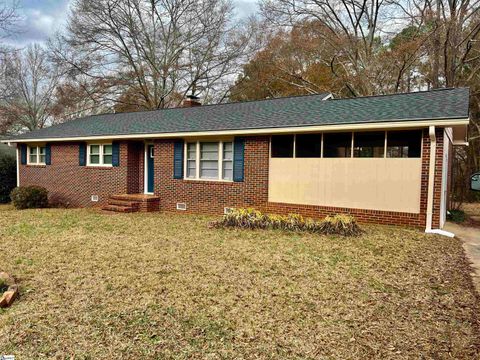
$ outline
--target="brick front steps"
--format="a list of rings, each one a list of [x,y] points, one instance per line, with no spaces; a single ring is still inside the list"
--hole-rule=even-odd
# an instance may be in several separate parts
[[[160,198],[156,196],[152,195],[138,194],[120,194],[116,195],[111,195],[108,201],[108,204],[102,207],[103,210],[108,211],[123,213],[140,212],[150,212],[159,210],[159,204]]]

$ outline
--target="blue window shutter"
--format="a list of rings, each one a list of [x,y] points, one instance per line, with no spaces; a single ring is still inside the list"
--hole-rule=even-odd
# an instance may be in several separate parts
[[[86,148],[87,144],[85,143],[80,143],[79,146],[79,165],[82,166],[86,166],[86,159],[87,153]]]
[[[27,163],[27,145],[25,144],[20,144],[20,161],[22,165],[26,165]]]
[[[51,165],[51,144],[47,143],[46,145],[45,154],[45,161],[46,165]]]
[[[113,142],[112,145],[112,166],[116,167],[120,166],[120,147],[118,142]]]
[[[183,140],[176,140],[174,144],[174,179],[182,179],[183,177],[183,162],[184,144]]]
[[[236,182],[240,182],[244,181],[244,156],[245,138],[235,138],[234,143],[234,150],[233,173],[233,180]]]

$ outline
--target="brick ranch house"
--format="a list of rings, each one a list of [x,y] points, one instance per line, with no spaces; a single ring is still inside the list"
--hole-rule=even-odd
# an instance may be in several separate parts
[[[196,99],[187,99],[183,108],[89,116],[47,128],[16,136],[3,141],[17,147],[18,185],[39,185],[48,189],[50,200],[76,207],[102,206],[106,210],[126,212],[159,210],[198,213],[221,214],[233,207],[252,207],[272,213],[297,213],[317,218],[336,213],[350,213],[361,221],[441,229],[445,221],[451,169],[451,153],[453,145],[465,145],[469,114],[469,88],[460,88],[335,100],[328,94],[324,94],[215,105],[201,106]]]

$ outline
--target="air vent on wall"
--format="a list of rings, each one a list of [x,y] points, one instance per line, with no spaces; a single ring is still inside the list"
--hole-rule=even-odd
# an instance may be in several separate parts
[[[187,207],[186,203],[177,203],[176,205],[176,209],[179,210],[186,210],[187,208]]]
[[[91,201],[94,202],[98,202],[99,200],[99,196],[97,195],[92,195],[91,197]]]
[[[224,207],[224,214],[228,214],[231,213],[234,209],[230,207]]]

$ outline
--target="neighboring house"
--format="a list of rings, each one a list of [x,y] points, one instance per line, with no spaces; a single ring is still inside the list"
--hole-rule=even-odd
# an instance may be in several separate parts
[[[200,106],[195,99],[187,99],[185,108],[91,116],[14,137],[4,141],[17,146],[19,185],[41,185],[49,190],[51,200],[65,202],[78,207],[101,205],[106,209],[118,211],[154,210],[220,214],[232,207],[251,207],[274,213],[298,213],[316,218],[335,213],[350,213],[361,221],[435,228],[441,228],[445,220],[449,183],[452,145],[465,144],[469,115],[469,89],[459,88],[413,93],[343,99],[332,99],[326,94],[216,105]]]

